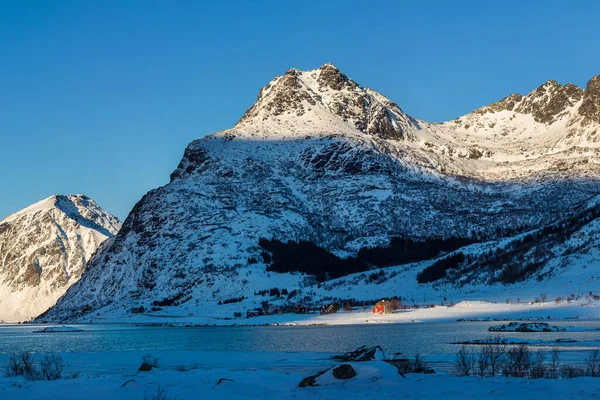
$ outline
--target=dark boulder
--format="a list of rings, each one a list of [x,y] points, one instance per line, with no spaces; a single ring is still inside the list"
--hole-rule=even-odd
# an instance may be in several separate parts
[[[338,379],[344,379],[342,380],[350,379],[356,376],[357,374],[353,367],[349,364],[343,364],[333,369],[333,376]]]
[[[384,358],[385,353],[380,346],[366,347],[368,346],[362,346],[354,351],[346,353],[340,356],[334,356],[333,359],[343,361],[359,361],[357,362],[371,361],[379,359]]]
[[[322,371],[314,375],[309,376],[305,378],[299,383],[298,387],[302,388],[303,387],[314,386],[318,386],[316,383],[316,378],[322,375],[328,371],[330,370],[328,369],[323,371]]]
[[[138,372],[147,372],[153,369],[154,367],[150,364],[145,362],[141,364],[138,370]]]

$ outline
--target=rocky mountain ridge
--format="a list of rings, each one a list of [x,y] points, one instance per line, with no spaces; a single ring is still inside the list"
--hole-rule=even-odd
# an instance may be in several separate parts
[[[261,238],[311,243],[339,257],[355,256],[364,248],[387,246],[394,237],[424,240],[461,238],[479,242],[504,240],[578,215],[576,211],[600,194],[597,132],[600,125],[594,121],[595,103],[597,76],[584,90],[550,81],[525,97],[515,95],[452,121],[438,124],[411,118],[385,96],[357,84],[329,63],[313,71],[290,70],[262,89],[256,102],[233,128],[190,143],[168,184],[145,195],[132,210],[118,235],[106,241],[92,259],[84,275],[42,319],[57,320],[112,315],[122,318],[134,309],[158,312],[215,313],[215,303],[241,298],[247,299],[246,308],[262,300],[253,294],[271,287],[312,290],[306,274],[273,270],[272,254],[259,244]],[[510,271],[522,280],[533,276],[537,270]],[[544,262],[535,268],[541,269],[554,258],[545,251]]]

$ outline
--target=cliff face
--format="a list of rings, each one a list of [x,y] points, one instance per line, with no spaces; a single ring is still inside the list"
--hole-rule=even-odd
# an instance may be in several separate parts
[[[600,75],[595,75],[588,83],[583,96],[583,100],[580,108],[579,109],[579,113],[586,119],[586,123],[596,124],[600,123]]]

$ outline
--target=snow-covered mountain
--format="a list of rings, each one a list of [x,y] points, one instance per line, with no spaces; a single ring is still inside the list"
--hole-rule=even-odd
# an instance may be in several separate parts
[[[363,257],[345,264],[334,257],[353,257],[371,246],[386,247],[394,236],[418,241],[448,240],[453,243],[496,242],[498,248],[504,239],[581,216],[581,211],[599,192],[600,76],[592,78],[585,89],[550,81],[526,96],[514,95],[446,123],[430,123],[407,116],[395,103],[375,91],[360,86],[329,63],[310,71],[290,70],[261,89],[256,102],[233,128],[190,143],[168,184],[145,195],[132,210],[118,235],[104,243],[81,278],[43,319],[76,318],[89,315],[127,315],[132,308],[185,314],[218,313],[218,302],[234,303],[243,297],[244,307],[252,307],[264,299],[254,293],[271,288],[312,290],[311,281],[302,273],[280,273],[294,268],[302,252],[289,246],[275,255],[278,243],[309,242],[329,252],[337,274],[348,265],[348,273],[389,265],[394,261]],[[544,266],[502,264],[493,274],[501,274],[504,267],[516,268],[517,281],[529,279]],[[378,297],[400,293],[405,283],[398,281],[393,293],[378,293]],[[452,249],[442,246],[426,258],[435,258]],[[292,257],[284,268],[275,259]],[[483,285],[504,283],[487,279]],[[278,241],[270,246],[260,238]],[[425,268],[426,264],[411,264],[415,268]],[[553,258],[546,254],[542,265]]]
[[[63,295],[68,288],[80,278],[86,267],[87,262],[97,248],[106,238],[114,236],[121,225],[117,218],[111,215],[98,206],[93,200],[83,195],[55,195],[34,204],[0,221],[0,321],[11,322],[28,320],[37,316],[55,304],[56,300]]]

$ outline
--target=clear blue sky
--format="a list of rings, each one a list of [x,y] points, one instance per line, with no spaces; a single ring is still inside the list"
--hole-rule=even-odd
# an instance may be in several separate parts
[[[292,67],[309,70],[330,61],[362,85],[380,91],[398,103],[408,114],[430,121],[448,120],[515,92],[527,93],[549,79],[585,86],[587,79],[600,72],[600,2],[594,1],[263,1],[21,1],[0,1],[0,218],[54,193],[85,193],[122,220],[144,192],[166,183],[189,141],[232,126],[253,102],[259,90],[275,76]]]

